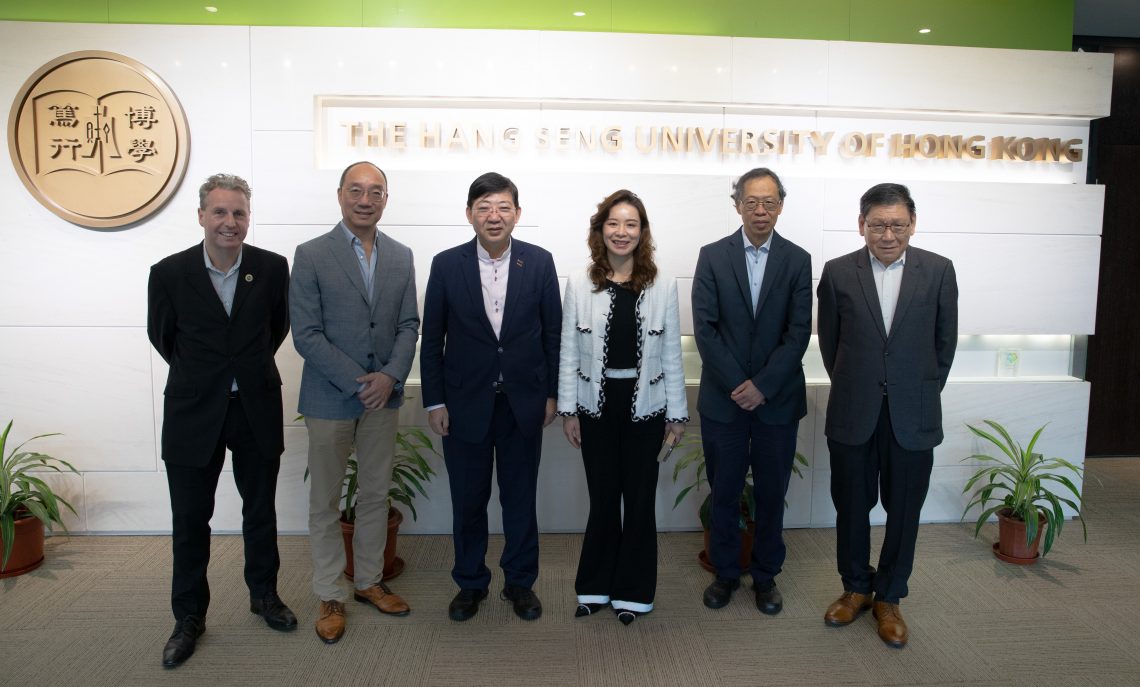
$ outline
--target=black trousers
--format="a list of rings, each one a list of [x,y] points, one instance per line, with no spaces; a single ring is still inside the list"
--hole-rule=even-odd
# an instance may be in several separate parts
[[[933,449],[911,451],[899,445],[893,432],[887,399],[884,395],[876,429],[868,441],[858,446],[845,445],[828,439],[831,467],[831,493],[836,510],[837,566],[845,590],[866,594],[872,592],[881,600],[896,603],[908,594],[908,581],[912,571],[921,509],[928,491],[933,461]],[[885,534],[877,569],[870,566],[870,535],[869,514],[880,498],[887,513]]]
[[[226,447],[232,451],[234,480],[242,500],[242,526],[245,558],[244,577],[252,599],[276,590],[277,575],[280,565],[277,543],[275,495],[281,457],[266,457],[259,452],[240,400],[236,398],[230,401],[223,427],[209,463],[201,467],[166,464],[172,512],[173,569],[172,574],[172,610],[176,620],[191,615],[205,618],[210,599],[207,571],[210,555],[210,521],[214,510],[216,489],[223,465]]]
[[[638,423],[631,420],[635,379],[605,379],[604,383],[605,404],[599,418],[580,415],[581,447],[590,499],[590,510],[575,585],[581,603],[613,603],[615,608],[645,612],[652,610],[657,578],[657,551],[655,505],[659,468],[657,457],[664,438],[665,419],[662,415]]]
[[[701,415],[702,445],[706,459],[705,468],[711,491],[711,523],[709,556],[719,578],[738,579],[743,572],[740,567],[740,531],[741,499],[748,471],[752,471],[755,508],[755,530],[749,571],[754,583],[762,587],[768,586],[781,571],[786,557],[786,545],[782,536],[785,507],[784,502],[790,480],[796,447],[799,420],[783,425],[769,425],[758,420],[754,413],[738,410],[733,422],[722,423]]]
[[[500,561],[506,584],[530,589],[537,578],[539,546],[536,507],[536,495],[541,443],[541,431],[528,435],[520,430],[505,393],[495,394],[495,406],[486,437],[478,443],[469,443],[450,436],[443,437],[444,456],[449,478],[453,511],[453,539],[455,562],[452,571],[452,578],[461,589],[488,589],[492,573],[484,563],[488,547],[488,508],[493,470],[497,476],[505,542]]]

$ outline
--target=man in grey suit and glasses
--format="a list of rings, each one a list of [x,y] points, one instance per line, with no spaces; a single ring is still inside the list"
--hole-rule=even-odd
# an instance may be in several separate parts
[[[954,268],[949,259],[908,245],[916,225],[915,203],[904,185],[886,183],[874,186],[861,197],[858,226],[867,246],[826,263],[818,289],[818,337],[822,357],[831,381],[825,428],[830,455],[832,498],[837,511],[837,562],[845,593],[826,610],[825,623],[837,627],[851,623],[860,612],[872,607],[881,640],[893,647],[905,646],[909,632],[897,605],[908,592],[907,583],[912,570],[921,508],[928,490],[933,461],[933,448],[943,441],[940,394],[947,381],[957,342],[957,288]],[[869,566],[870,544],[869,513],[880,497],[887,513],[886,530],[877,569]]]
[[[342,487],[348,456],[355,450],[358,466],[359,484],[354,537],[354,598],[386,614],[401,616],[409,614],[409,605],[382,582],[383,554],[387,531],[388,500],[399,408],[403,402],[403,386],[413,361],[419,326],[412,251],[376,229],[388,199],[388,181],[383,171],[369,162],[358,162],[343,170],[337,193],[343,220],[326,234],[296,247],[290,292],[290,308],[295,348],[304,359],[299,405],[308,429],[310,488],[309,524],[313,559],[313,588],[321,603],[315,631],[327,643],[337,642],[345,632],[345,592],[336,584],[346,562],[339,520]]]

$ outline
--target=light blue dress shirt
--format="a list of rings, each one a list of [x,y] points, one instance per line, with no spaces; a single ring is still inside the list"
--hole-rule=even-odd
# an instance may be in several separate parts
[[[742,228],[741,233],[745,254],[745,260],[748,272],[750,293],[754,315],[757,305],[759,296],[765,273],[772,237],[770,232],[766,241],[759,247],[753,246]]]
[[[342,222],[341,227],[358,259],[358,263],[364,283],[368,302],[372,303],[374,276],[377,263],[378,245],[378,237],[374,231],[371,255],[367,257],[361,240],[350,231]]]

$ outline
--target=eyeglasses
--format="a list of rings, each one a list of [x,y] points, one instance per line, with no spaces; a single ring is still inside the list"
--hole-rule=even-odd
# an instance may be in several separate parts
[[[368,201],[374,204],[382,203],[387,198],[387,191],[383,189],[373,190],[367,192],[363,189],[358,187],[350,187],[343,192],[350,201],[356,202],[366,195]]]
[[[866,231],[877,236],[885,234],[887,230],[891,231],[893,235],[898,236],[906,232],[912,224],[908,223],[878,224],[869,224],[865,225]]]
[[[506,216],[514,214],[516,207],[512,205],[505,204],[494,206],[487,204],[475,205],[474,212],[475,216],[484,217],[490,215],[493,211],[497,211],[500,216]]]
[[[769,199],[762,200],[754,198],[748,198],[741,202],[742,207],[748,211],[755,211],[760,205],[768,212],[773,212],[780,207],[782,201]]]

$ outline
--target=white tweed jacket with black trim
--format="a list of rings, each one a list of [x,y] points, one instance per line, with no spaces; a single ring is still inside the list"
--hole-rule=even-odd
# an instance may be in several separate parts
[[[638,365],[632,412],[633,421],[638,421],[664,414],[667,422],[686,422],[688,417],[681,349],[681,338],[676,280],[659,274],[654,283],[639,295],[635,311],[638,322]],[[593,284],[584,270],[570,277],[564,296],[557,407],[558,415],[576,415],[580,413],[598,417],[605,403],[602,382],[605,374],[612,296],[608,290],[593,292]]]

